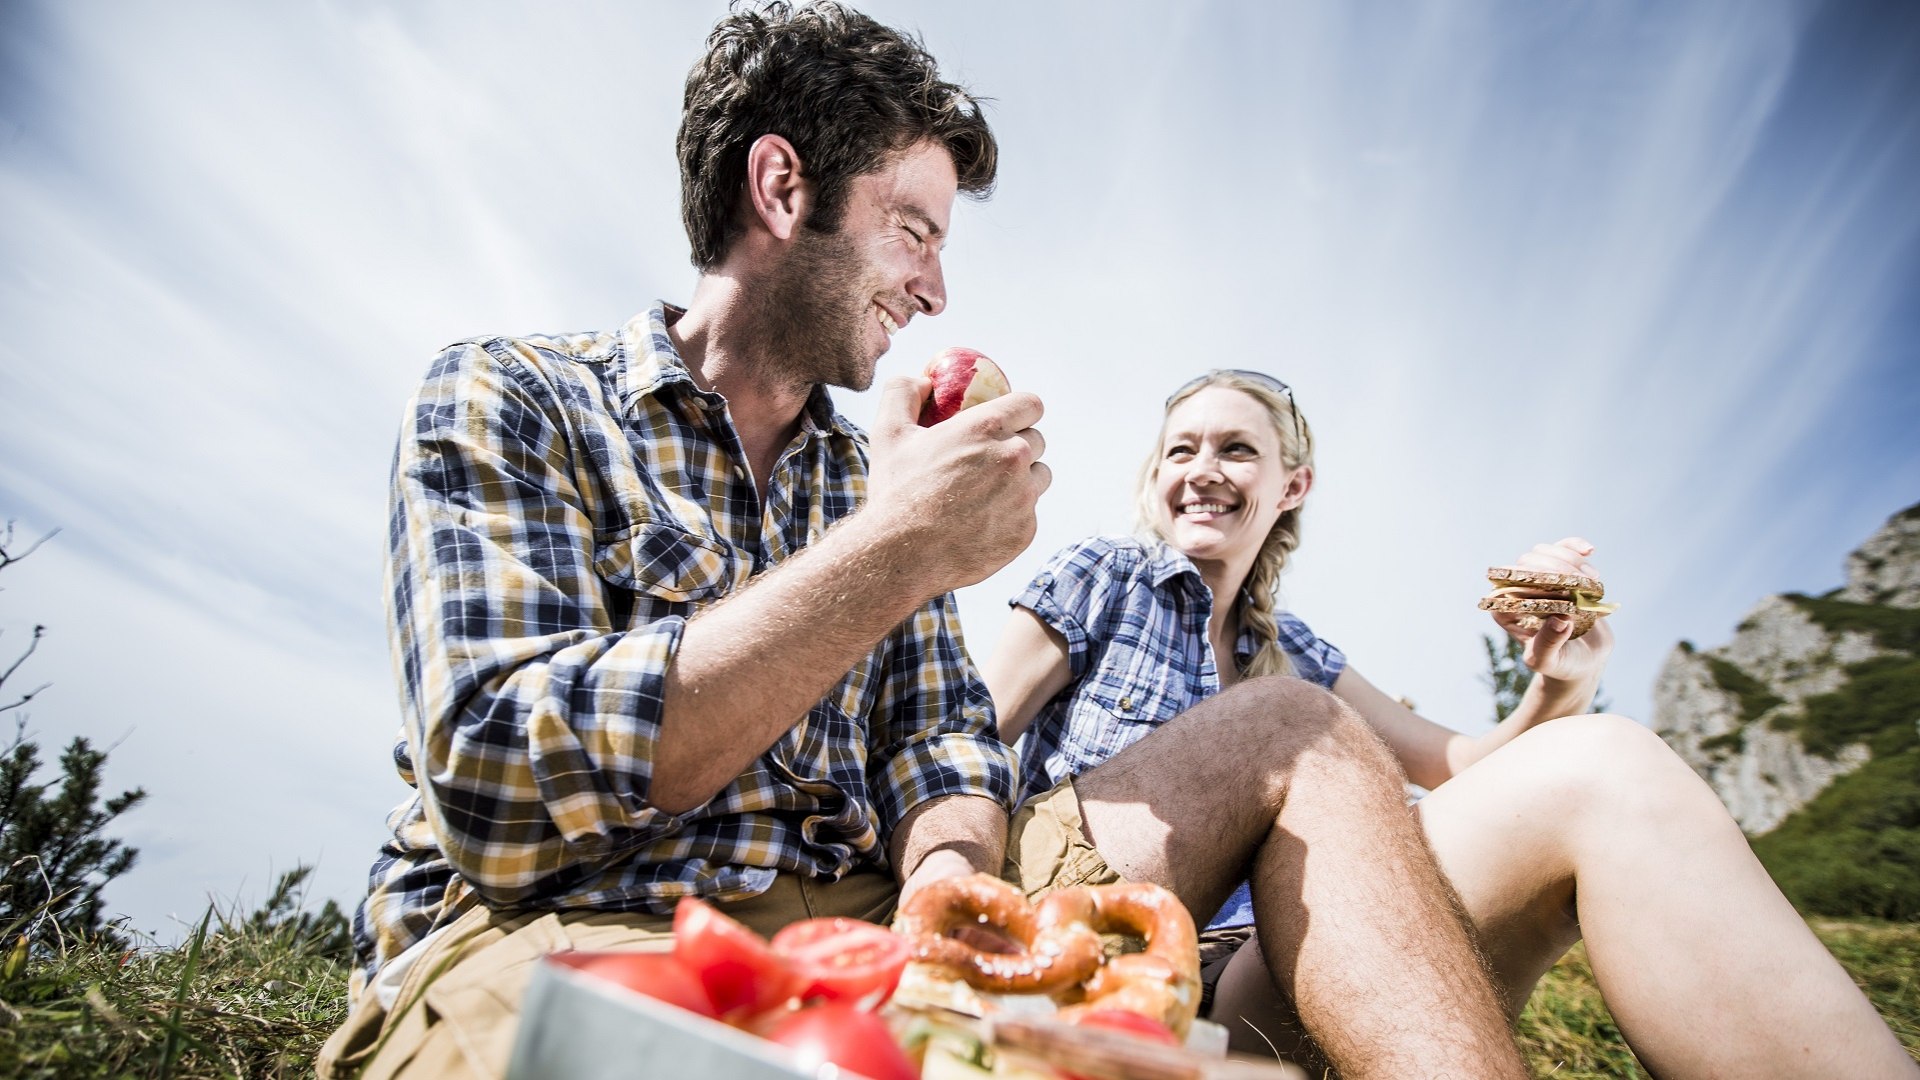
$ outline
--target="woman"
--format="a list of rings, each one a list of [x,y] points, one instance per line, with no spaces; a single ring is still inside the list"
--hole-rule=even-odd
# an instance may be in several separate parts
[[[1063,549],[1012,602],[1016,609],[984,671],[1004,738],[1019,745],[1024,798],[1098,765],[1202,699],[1251,677],[1295,676],[1328,688],[1367,721],[1393,751],[1412,782],[1432,791],[1416,808],[1434,853],[1453,885],[1514,1016],[1540,977],[1583,934],[1603,993],[1629,1043],[1655,1075],[1920,1075],[1896,1039],[1765,874],[1715,795],[1649,731],[1625,718],[1585,715],[1614,639],[1604,620],[1576,640],[1564,615],[1529,629],[1502,615],[1534,676],[1519,707],[1493,731],[1472,738],[1428,721],[1375,687],[1300,620],[1274,608],[1277,581],[1300,537],[1300,512],[1313,483],[1312,436],[1286,384],[1257,371],[1213,371],[1184,385],[1167,400],[1162,428],[1137,487],[1143,539],[1094,538]],[[1261,962],[1244,885],[1205,934],[1213,1020],[1227,1024],[1235,1049],[1258,1053],[1277,1041],[1289,1056],[1311,1056]],[[1572,538],[1530,549],[1516,566],[1595,577],[1590,543]]]

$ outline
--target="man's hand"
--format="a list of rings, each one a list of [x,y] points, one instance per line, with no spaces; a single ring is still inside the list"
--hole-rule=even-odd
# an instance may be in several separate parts
[[[962,852],[951,849],[940,849],[929,853],[906,879],[900,891],[900,900],[902,904],[914,893],[925,886],[941,879],[967,876],[979,871]]]
[[[1604,667],[1613,647],[1613,634],[1605,619],[1599,619],[1580,639],[1571,639],[1573,620],[1563,615],[1547,616],[1537,630],[1525,630],[1518,626],[1521,616],[1511,613],[1494,613],[1495,621],[1513,637],[1524,643],[1523,664],[1542,678],[1573,683],[1597,678]],[[1537,544],[1510,565],[1529,570],[1580,575],[1600,580],[1599,572],[1588,562],[1595,549],[1584,538],[1571,537],[1549,544]]]
[[[1040,461],[1045,441],[1034,427],[1045,410],[1033,394],[1013,393],[982,403],[928,429],[915,422],[931,384],[926,377],[899,377],[885,384],[873,429],[868,511],[889,518],[911,546],[913,568],[928,575],[928,593],[939,594],[986,579],[1025,549],[1036,532],[1035,503],[1051,482],[1050,469]]]

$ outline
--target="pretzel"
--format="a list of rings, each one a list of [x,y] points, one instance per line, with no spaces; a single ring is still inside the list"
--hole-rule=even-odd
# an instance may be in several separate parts
[[[1150,883],[1123,883],[1056,890],[1035,909],[1015,887],[988,874],[931,882],[907,900],[896,919],[895,930],[913,940],[915,959],[958,972],[974,989],[998,993],[1046,993],[1079,1000],[1062,1011],[1062,1019],[1072,1020],[1096,1010],[1121,1009],[1157,1018],[1183,1038],[1199,1010],[1200,988],[1196,932],[1189,912],[1173,893]],[[1021,948],[1011,953],[986,952],[947,934],[969,924],[991,926]],[[1100,933],[1126,934],[1144,940],[1146,952],[1105,959]]]
[[[1109,958],[1084,986],[1084,1000],[1061,1010],[1060,1018],[1070,1022],[1098,1010],[1119,1009],[1158,1019],[1183,1039],[1199,1011],[1201,992],[1196,930],[1190,914],[1178,898],[1162,887],[1148,883],[1121,883],[1064,890],[1050,895],[1045,903],[1071,907],[1073,916],[1097,932],[1123,934],[1144,940],[1145,952]]]
[[[1104,956],[1098,935],[1083,920],[1068,918],[1076,910],[1044,903],[1037,912],[1017,888],[991,875],[976,874],[965,877],[941,879],[922,888],[907,900],[895,920],[894,929],[913,940],[915,959],[957,971],[975,989],[998,993],[1054,993],[1075,987],[1097,972]],[[1021,948],[1008,953],[988,952],[948,935],[950,931],[968,925],[990,927]]]

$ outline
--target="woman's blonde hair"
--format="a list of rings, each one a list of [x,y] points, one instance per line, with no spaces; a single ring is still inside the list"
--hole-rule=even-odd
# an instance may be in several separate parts
[[[1162,425],[1140,474],[1136,495],[1136,513],[1140,530],[1157,540],[1169,541],[1162,528],[1163,510],[1155,490],[1166,432],[1166,420],[1174,408],[1200,391],[1212,387],[1226,387],[1249,395],[1264,407],[1279,438],[1281,462],[1290,471],[1312,463],[1313,437],[1289,390],[1276,389],[1269,379],[1230,371],[1214,371],[1187,384],[1169,398],[1164,408]],[[1252,630],[1259,645],[1241,674],[1248,677],[1293,672],[1288,657],[1279,644],[1274,614],[1280,577],[1293,550],[1300,544],[1302,506],[1283,511],[1267,536],[1239,596],[1233,602],[1238,624]]]

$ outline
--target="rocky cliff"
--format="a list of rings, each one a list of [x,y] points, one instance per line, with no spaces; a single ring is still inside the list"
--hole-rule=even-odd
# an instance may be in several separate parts
[[[1920,503],[1896,515],[1847,559],[1847,585],[1822,597],[1776,596],[1763,600],[1747,615],[1728,644],[1703,651],[1684,641],[1666,659],[1654,689],[1653,728],[1712,785],[1750,836],[1767,833],[1842,777],[1861,768],[1878,753],[1905,751],[1920,720],[1920,693],[1913,693],[1920,664]]]

